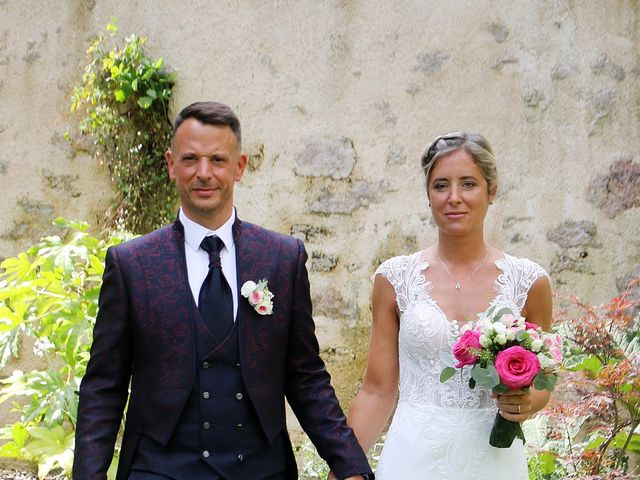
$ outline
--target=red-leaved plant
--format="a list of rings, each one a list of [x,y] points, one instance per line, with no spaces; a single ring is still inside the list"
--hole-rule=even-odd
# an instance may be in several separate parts
[[[576,297],[557,295],[557,313],[554,321],[567,340],[565,355],[565,370],[550,404],[544,412],[550,418],[548,440],[544,446],[547,450],[541,453],[544,478],[598,478],[627,479],[638,478],[640,471],[638,460],[640,449],[640,304],[631,293],[640,291],[640,279],[635,279],[623,294],[612,299],[609,303],[597,306],[588,306]]]

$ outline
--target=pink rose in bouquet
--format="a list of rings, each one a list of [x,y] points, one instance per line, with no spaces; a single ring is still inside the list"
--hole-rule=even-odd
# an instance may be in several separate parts
[[[520,346],[513,346],[497,353],[495,361],[495,367],[502,383],[510,389],[515,390],[528,387],[532,384],[534,379],[541,369],[540,363],[536,354]]]
[[[458,361],[455,368],[460,368],[466,365],[474,365],[477,361],[477,354],[482,348],[479,339],[481,335],[479,331],[471,330],[467,330],[453,347],[453,354]]]

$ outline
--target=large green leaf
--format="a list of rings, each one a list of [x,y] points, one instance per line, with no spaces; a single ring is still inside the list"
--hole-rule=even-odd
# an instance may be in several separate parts
[[[148,109],[151,105],[153,101],[152,97],[147,96],[143,96],[139,98],[138,103],[139,106],[144,109]]]
[[[551,452],[543,452],[538,455],[538,464],[541,470],[544,475],[549,475],[553,474],[556,469],[557,460],[555,454]]]
[[[443,383],[447,381],[455,375],[456,371],[457,370],[453,367],[446,367],[441,373],[439,379],[441,383]]]
[[[627,450],[636,453],[640,453],[640,434],[635,433],[631,434],[631,433],[627,431],[623,431],[618,433],[614,439],[611,444],[613,448],[621,449],[624,446],[628,439],[629,435],[632,435],[627,446]]]
[[[552,392],[554,389],[558,379],[557,375],[553,374],[547,374],[539,373],[534,379],[534,387],[538,390],[546,390]]]
[[[497,371],[495,367],[492,362],[489,362],[486,368],[483,368],[478,365],[474,366],[472,373],[472,378],[478,383],[488,388],[493,388],[500,384],[500,379]]]

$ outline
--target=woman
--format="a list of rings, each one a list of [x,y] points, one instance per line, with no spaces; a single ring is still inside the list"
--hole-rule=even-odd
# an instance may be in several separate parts
[[[492,305],[505,306],[546,330],[551,326],[552,302],[549,278],[540,266],[526,259],[514,258],[485,243],[483,231],[485,215],[497,193],[497,172],[491,147],[482,135],[456,132],[438,137],[423,153],[422,162],[431,212],[438,229],[437,243],[411,255],[392,258],[384,262],[375,272],[372,299],[373,314],[368,365],[362,386],[353,403],[348,419],[365,451],[371,448],[382,432],[394,408],[399,389],[399,398],[376,474],[378,480],[420,479],[528,479],[527,464],[522,442],[517,438],[508,450],[489,446],[489,436],[497,408],[507,420],[522,422],[543,408],[549,400],[549,392],[533,390],[496,395],[479,385],[472,391],[468,386],[469,368],[445,383],[438,381],[441,371],[452,359],[451,347],[459,337],[461,327]]]

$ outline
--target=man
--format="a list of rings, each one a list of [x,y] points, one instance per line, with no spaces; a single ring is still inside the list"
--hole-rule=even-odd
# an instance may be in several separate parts
[[[172,148],[165,154],[169,175],[178,188],[182,206],[176,223],[108,250],[90,360],[80,388],[74,467],[75,480],[105,479],[130,386],[130,394],[117,479],[154,480],[164,479],[287,480],[297,478],[297,470],[285,423],[285,395],[305,431],[339,478],[367,478],[371,472],[361,449],[340,408],[319,352],[312,317],[305,251],[301,241],[238,220],[233,203],[233,186],[242,178],[248,159],[241,151],[240,121],[226,105],[205,101],[187,106],[174,121]]]

